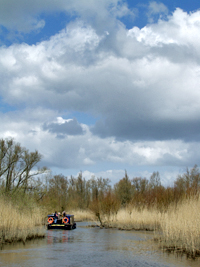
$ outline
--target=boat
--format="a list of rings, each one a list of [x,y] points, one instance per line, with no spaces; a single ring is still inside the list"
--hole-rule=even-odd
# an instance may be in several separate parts
[[[48,217],[47,222],[47,228],[48,230],[52,229],[56,229],[71,230],[76,229],[76,224],[74,220],[74,215],[69,215],[68,213],[65,217],[59,218],[55,222],[56,217],[55,219],[54,214],[51,214],[46,217]]]

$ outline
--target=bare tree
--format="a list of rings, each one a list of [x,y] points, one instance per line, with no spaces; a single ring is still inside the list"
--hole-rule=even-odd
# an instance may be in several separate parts
[[[42,174],[48,170],[45,167],[41,169],[34,170],[34,168],[39,161],[41,160],[42,156],[37,150],[34,152],[30,152],[26,149],[22,147],[19,143],[15,143],[13,139],[0,139],[0,177],[1,181],[4,181],[5,187],[5,193],[13,193],[20,188],[20,189],[24,188],[23,189],[25,193],[29,187],[29,183],[33,177],[39,174]]]
[[[130,202],[133,195],[132,192],[133,188],[131,184],[131,182],[128,176],[126,171],[125,170],[125,175],[123,179],[121,179],[118,183],[114,185],[114,191],[116,195],[119,199],[120,200],[122,205],[124,205],[124,206]]]
[[[160,175],[158,171],[157,172],[153,172],[150,178],[149,185],[151,189],[153,189],[161,186],[161,184]]]

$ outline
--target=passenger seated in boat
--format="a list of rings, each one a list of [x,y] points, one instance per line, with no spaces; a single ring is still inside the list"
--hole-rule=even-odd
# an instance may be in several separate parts
[[[62,213],[63,218],[64,217],[66,217],[66,212],[64,210]]]
[[[55,211],[54,216],[54,223],[57,223],[58,216],[57,211]]]

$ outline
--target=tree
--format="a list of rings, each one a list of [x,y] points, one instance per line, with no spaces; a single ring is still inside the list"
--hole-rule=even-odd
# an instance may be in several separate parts
[[[50,204],[56,210],[60,210],[62,211],[66,209],[68,197],[68,181],[67,177],[66,177],[61,174],[57,175],[54,175],[49,181],[49,185],[48,196]]]
[[[149,185],[151,189],[154,189],[162,185],[161,184],[160,176],[159,172],[153,172],[152,176],[151,174]]]
[[[87,199],[86,192],[86,182],[84,178],[82,176],[82,172],[80,172],[76,180],[76,196],[79,208],[83,209],[86,205],[86,200]]]
[[[133,181],[131,181],[134,188],[134,191],[138,192],[136,193],[141,193],[143,194],[148,188],[149,182],[146,178],[136,177],[131,180]]]
[[[188,168],[185,173],[181,175],[179,175],[174,183],[174,187],[176,192],[181,196],[183,196],[190,193],[195,194],[200,190],[200,174],[199,169],[196,164],[194,167],[189,170]]]
[[[41,169],[34,170],[34,168],[39,161],[41,160],[42,156],[37,150],[34,152],[30,152],[26,149],[22,147],[19,143],[15,143],[13,139],[0,139],[0,177],[1,181],[5,186],[5,192],[10,194],[15,192],[19,189],[23,189],[24,193],[29,189],[29,185],[33,177],[43,173],[47,171],[45,167]]]
[[[133,205],[139,209],[143,208],[146,203],[146,198],[149,186],[149,182],[146,178],[136,177],[131,180],[132,186],[132,191],[133,196],[131,202]]]
[[[121,203],[121,205],[125,205],[129,203],[132,197],[132,190],[131,181],[130,181],[126,171],[125,172],[125,177],[118,182],[114,187],[114,191]]]
[[[101,200],[97,199],[94,199],[94,200],[90,202],[89,208],[94,214],[99,221],[101,226],[105,226],[103,222],[105,222],[105,217],[109,222],[110,216],[111,214],[116,215],[120,207],[120,202],[112,192],[111,190],[107,192],[106,192],[104,196],[102,196]]]

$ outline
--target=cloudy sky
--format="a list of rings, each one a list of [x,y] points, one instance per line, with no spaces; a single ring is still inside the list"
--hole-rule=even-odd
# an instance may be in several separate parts
[[[90,178],[93,174],[98,177],[109,178],[115,183],[122,178],[126,169],[130,178],[137,176],[149,178],[153,171],[159,171],[163,184],[171,184],[178,175],[195,164],[199,165],[200,152],[200,5],[198,0],[167,0],[161,1],[133,0],[56,0],[0,0],[0,138],[12,137],[23,146],[32,151],[36,149],[44,156],[40,165],[49,167],[54,174],[75,175],[82,170],[85,178]]]

